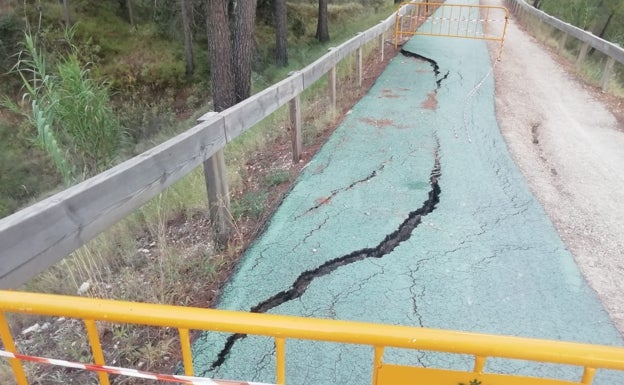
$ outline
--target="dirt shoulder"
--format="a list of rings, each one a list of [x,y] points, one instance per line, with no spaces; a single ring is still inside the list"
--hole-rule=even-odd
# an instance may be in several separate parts
[[[495,67],[497,115],[502,134],[516,163],[524,175],[536,197],[543,206],[577,263],[587,281],[600,298],[620,333],[624,334],[624,223],[624,126],[620,100],[600,93],[596,88],[580,81],[569,64],[565,63],[522,29],[512,17],[508,30],[502,61]],[[502,5],[501,0],[484,0],[483,4]]]

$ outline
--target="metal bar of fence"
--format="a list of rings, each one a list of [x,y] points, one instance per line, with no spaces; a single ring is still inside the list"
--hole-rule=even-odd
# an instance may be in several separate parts
[[[76,318],[153,326],[182,328],[233,333],[244,333],[288,339],[292,338],[310,340],[437,351],[462,354],[469,354],[484,357],[495,357],[557,363],[593,368],[624,370],[624,348],[618,347],[484,334],[390,325],[264,314],[120,301],[0,290],[0,310],[5,312]]]

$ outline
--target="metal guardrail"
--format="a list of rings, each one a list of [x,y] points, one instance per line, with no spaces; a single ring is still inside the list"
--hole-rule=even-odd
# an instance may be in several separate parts
[[[502,336],[412,327],[252,313],[106,300],[22,292],[0,291],[0,337],[7,352],[17,353],[14,341],[5,317],[6,313],[16,313],[82,319],[86,328],[95,365],[106,365],[99,337],[97,322],[136,324],[178,329],[185,376],[194,376],[189,337],[190,330],[207,330],[230,333],[240,333],[272,337],[276,347],[276,384],[286,384],[286,341],[295,339],[353,344],[370,346],[374,353],[372,385],[412,383],[415,377],[424,384],[431,383],[455,385],[479,380],[484,384],[511,385],[552,385],[591,384],[598,369],[624,370],[624,348],[555,341]],[[583,376],[576,382],[552,379],[521,376],[513,373],[501,374],[485,372],[486,362],[492,358],[516,359],[584,367]],[[392,364],[384,360],[385,348],[400,348],[471,355],[475,358],[472,371],[460,371],[441,368],[427,368]],[[20,359],[11,357],[10,362],[19,385],[28,384]],[[100,385],[109,384],[107,373],[99,373]]]
[[[563,33],[559,46],[561,51],[569,35],[584,43],[583,44],[576,62],[578,67],[585,60],[589,47],[596,49],[609,57],[605,65],[600,83],[601,88],[606,91],[611,74],[615,61],[624,64],[624,49],[618,45],[596,36],[589,32],[562,21],[548,14],[529,5],[523,0],[505,0],[507,5],[522,23],[526,23],[528,17],[532,17],[555,28]]]
[[[329,72],[330,102],[335,105],[336,91],[335,67],[343,59],[354,52],[358,54],[358,80],[361,85],[362,71],[361,52],[363,45],[379,37],[382,59],[384,47],[384,34],[393,27],[395,19],[394,14],[375,26],[332,49],[318,60],[274,85],[222,112],[211,114],[189,130],[135,157],[81,183],[0,220],[0,288],[16,288],[72,252],[134,211],[200,165],[204,164],[211,212],[224,208],[213,218],[219,228],[227,227],[228,209],[222,207],[224,201],[229,202],[222,150],[228,143],[285,104],[290,104],[293,157],[298,162],[302,145],[301,126],[300,93]]]

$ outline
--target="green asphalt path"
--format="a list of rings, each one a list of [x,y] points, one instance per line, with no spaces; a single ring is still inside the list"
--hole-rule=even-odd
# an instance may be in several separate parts
[[[248,250],[222,296],[218,308],[405,325],[617,345],[623,342],[593,291],[587,285],[554,228],[511,159],[497,124],[494,107],[494,86],[487,47],[484,41],[416,36],[403,47],[405,51],[426,57],[429,61],[398,53],[366,96],[350,112],[325,145],[309,163],[263,233]],[[287,384],[370,384],[373,352],[367,347],[299,341],[287,342]],[[193,344],[196,375],[275,383],[274,341],[260,336],[231,340],[224,354],[228,334],[205,333]],[[473,357],[390,349],[384,359],[393,363],[472,369]],[[580,379],[582,369],[513,361],[489,360],[485,370],[532,374],[543,373],[565,379]],[[599,372],[594,384],[624,384],[624,376],[614,372]],[[431,60],[439,66],[437,75]]]

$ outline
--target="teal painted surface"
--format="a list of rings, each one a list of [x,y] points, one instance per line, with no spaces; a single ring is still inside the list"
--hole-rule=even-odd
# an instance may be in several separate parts
[[[428,198],[431,174],[437,152],[441,169],[439,203],[400,245],[382,258],[369,258],[350,263],[312,280],[302,296],[268,310],[272,313],[375,322],[618,345],[623,343],[593,291],[587,285],[544,211],[531,194],[523,178],[509,156],[496,121],[493,97],[494,88],[486,46],[483,41],[415,36],[403,49],[436,61],[441,73],[436,80],[430,63],[398,54],[367,95],[358,103],[322,149],[309,164],[263,234],[244,255],[239,268],[223,293],[219,308],[248,311],[279,292],[288,290],[302,272],[313,270],[326,263],[359,250],[376,247]],[[370,384],[373,352],[367,347],[287,341],[287,384]],[[212,377],[275,382],[274,346],[270,339],[252,336],[236,341],[223,364],[213,371],[209,368],[224,345],[227,335],[207,332],[194,344],[195,373]],[[473,361],[470,357],[419,352],[389,351],[384,358],[391,362],[471,369]],[[530,375],[544,372],[555,377],[578,379],[583,371],[577,368],[491,360],[485,370],[509,370]],[[598,374],[596,384],[624,383],[619,372]],[[426,100],[437,100],[435,109],[424,107]],[[448,73],[436,93],[435,81]],[[472,91],[486,77],[477,93]]]

